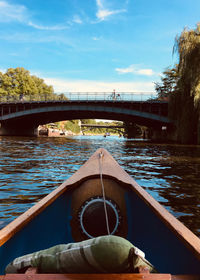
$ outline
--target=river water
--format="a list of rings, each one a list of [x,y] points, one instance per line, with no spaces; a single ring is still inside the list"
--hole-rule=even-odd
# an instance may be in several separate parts
[[[196,234],[200,237],[200,146],[167,145],[161,144],[154,144],[146,142],[130,140],[112,136],[108,137],[98,136],[78,136],[71,138],[42,138],[0,137],[0,228],[2,228],[7,224],[41,199],[76,171],[98,148],[103,147],[107,149],[118,162],[140,185],[173,214]]]

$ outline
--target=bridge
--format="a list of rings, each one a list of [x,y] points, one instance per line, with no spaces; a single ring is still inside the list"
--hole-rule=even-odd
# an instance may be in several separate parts
[[[95,124],[87,124],[81,123],[81,127],[90,128],[108,128],[112,129],[119,128],[120,130],[120,128],[122,129],[126,127],[122,125],[109,125]]]
[[[150,127],[159,131],[163,127],[171,127],[171,122],[168,117],[168,103],[165,101],[161,101],[154,98],[150,94],[146,95],[143,93],[119,93],[113,97],[113,93],[69,93],[64,100],[58,100],[36,101],[28,100],[18,101],[0,102],[0,120],[1,126],[0,131],[0,135],[37,135],[37,126],[45,124],[64,120],[81,119],[102,119],[117,120],[125,122],[129,126],[135,123],[139,125]]]

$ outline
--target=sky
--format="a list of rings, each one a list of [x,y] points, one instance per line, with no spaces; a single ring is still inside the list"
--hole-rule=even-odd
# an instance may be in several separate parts
[[[168,67],[172,67],[177,61],[177,55],[173,55],[173,49],[175,37],[181,34],[184,28],[193,29],[200,20],[200,0],[84,0],[0,0],[0,71],[4,72],[9,68],[24,67],[32,74],[44,79],[48,85],[53,85],[55,92],[108,92],[114,89],[119,92],[146,92],[155,90],[154,82],[159,82],[162,72]]]

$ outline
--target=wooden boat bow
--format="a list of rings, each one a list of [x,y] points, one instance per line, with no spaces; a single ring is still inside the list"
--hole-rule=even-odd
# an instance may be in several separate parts
[[[77,227],[80,226],[77,217],[78,212],[87,200],[89,194],[93,198],[99,195],[96,185],[100,185],[100,175],[102,174],[108,196],[112,196],[116,199],[123,217],[123,224],[119,229],[119,235],[126,237],[128,232],[127,220],[132,218],[126,216],[132,216],[133,205],[136,201],[137,206],[143,204],[152,214],[154,220],[156,216],[159,221],[156,226],[161,225],[160,220],[167,227],[165,237],[172,232],[175,237],[182,243],[188,248],[192,255],[191,261],[194,255],[195,262],[200,263],[200,239],[195,235],[172,215],[141,187],[137,184],[135,180],[128,175],[105,149],[101,148],[96,151],[82,167],[73,175],[57,188],[31,208],[0,231],[0,249],[3,247],[27,226],[46,210],[55,202],[69,191],[70,195],[70,206],[73,210],[71,214],[72,219],[70,223],[72,234],[72,239],[76,241],[83,240],[84,236],[81,232],[77,232]],[[149,280],[153,279],[157,280],[195,280],[200,279],[199,275],[191,275],[151,274],[145,273],[127,274],[32,274],[8,274],[0,276],[0,280],[23,280],[27,279],[50,280],[60,280],[64,279],[71,280],[109,280],[113,279],[120,280],[134,280],[145,279]],[[137,207],[134,214],[138,223],[144,223],[143,232],[149,230],[146,228],[149,224],[145,221],[145,215],[141,220],[137,217]],[[131,230],[130,236],[139,240],[134,231],[140,226],[131,222],[129,226]],[[130,193],[134,193],[133,198],[133,203],[129,200],[129,206],[123,204],[130,197]],[[108,186],[112,180],[113,184],[109,189]],[[156,241],[153,235],[157,231],[153,230],[152,237]],[[92,185],[95,185],[94,191]],[[90,188],[90,194],[87,192]],[[158,252],[158,248],[154,246]],[[147,232],[145,236],[149,234]],[[165,251],[167,249],[165,245]]]

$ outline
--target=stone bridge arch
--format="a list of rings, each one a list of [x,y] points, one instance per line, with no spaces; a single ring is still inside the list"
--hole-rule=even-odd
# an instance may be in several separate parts
[[[0,107],[1,111],[0,121],[1,123],[0,135],[35,135],[37,134],[36,130],[39,125],[65,120],[80,119],[105,119],[116,120],[126,122],[133,122],[141,125],[158,129],[164,126],[170,126],[171,123],[167,116],[167,104],[160,102],[116,102],[118,103],[102,101],[66,101],[62,102],[35,102],[20,104],[7,104]]]

